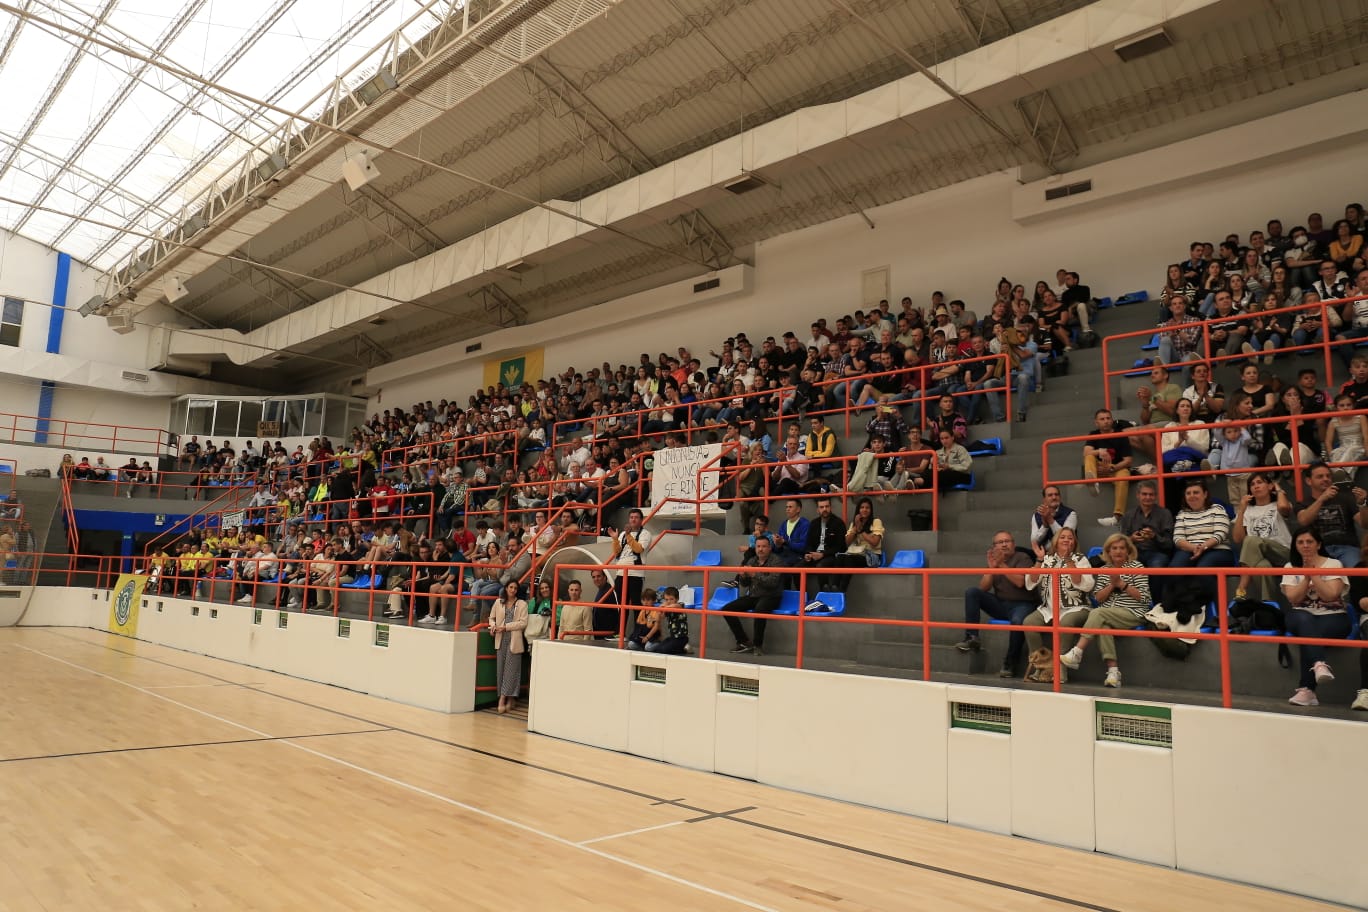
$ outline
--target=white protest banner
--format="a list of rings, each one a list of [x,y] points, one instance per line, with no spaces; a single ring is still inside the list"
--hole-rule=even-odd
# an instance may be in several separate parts
[[[676,500],[665,503],[657,515],[692,515],[695,508],[692,502],[702,497],[700,507],[705,515],[723,515],[718,502],[718,474],[716,463],[723,449],[719,442],[697,446],[667,447],[654,452],[654,466],[651,482],[651,504],[653,508],[670,498],[684,498],[685,502]],[[710,467],[699,475],[699,469],[710,463]]]

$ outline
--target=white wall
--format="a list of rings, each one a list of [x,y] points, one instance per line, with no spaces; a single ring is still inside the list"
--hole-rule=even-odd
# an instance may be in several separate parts
[[[325,613],[287,613],[288,625],[282,629],[276,622],[281,612],[262,608],[262,624],[255,624],[253,607],[216,604],[159,596],[144,596],[139,611],[137,639],[336,686],[445,713],[474,711],[478,634],[467,632],[454,633],[352,620],[349,637],[339,637],[337,619]],[[108,590],[56,587],[18,587],[21,599],[0,599],[0,625],[108,628],[110,609]],[[376,626],[389,627],[389,646],[380,647],[374,641]]]
[[[647,655],[560,642],[541,642],[533,668],[529,730],[573,741],[943,821],[1260,885],[1358,906],[1368,897],[1368,866],[1362,864],[1361,822],[1368,816],[1368,792],[1361,787],[1363,758],[1368,755],[1368,727],[1358,722],[1173,705],[1170,747],[1099,740],[1095,699],[1077,695],[804,671],[677,656]],[[1011,733],[952,726],[952,705],[958,702],[1011,709]],[[722,675],[752,679],[759,688],[755,697],[720,692]],[[665,683],[634,681],[637,665],[666,670]]]

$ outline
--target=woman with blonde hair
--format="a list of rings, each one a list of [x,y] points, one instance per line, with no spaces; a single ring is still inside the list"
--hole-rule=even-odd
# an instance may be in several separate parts
[[[1112,573],[1097,572],[1093,591],[1098,607],[1089,612],[1084,627],[1088,629],[1129,629],[1139,624],[1151,606],[1149,583],[1134,543],[1125,534],[1115,533],[1107,538],[1103,547],[1104,564],[1098,570],[1117,571]],[[1122,678],[1118,663],[1114,637],[1103,634],[1084,633],[1070,650],[1059,657],[1063,666],[1075,670],[1080,666],[1087,647],[1094,637],[1099,638],[1101,651],[1107,670],[1103,685],[1110,687],[1121,687]]]
[[[1026,588],[1039,592],[1041,605],[1023,619],[1022,624],[1028,626],[1043,626],[1082,627],[1091,608],[1089,597],[1095,583],[1088,558],[1077,550],[1078,541],[1075,530],[1065,527],[1056,534],[1049,553],[1041,543],[1032,543],[1037,559],[1035,566],[1042,569],[1069,568],[1075,572],[1060,575],[1025,573]],[[1026,631],[1025,638],[1029,649],[1034,652],[1042,648],[1044,641],[1043,635],[1035,631]],[[1027,680],[1036,680],[1031,669],[1027,674]]]

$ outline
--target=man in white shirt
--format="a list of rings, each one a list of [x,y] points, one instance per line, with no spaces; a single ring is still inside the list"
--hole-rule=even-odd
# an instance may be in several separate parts
[[[644,561],[651,544],[652,534],[643,527],[644,516],[640,508],[633,508],[629,513],[627,529],[619,532],[613,530],[614,546],[614,555],[609,563],[625,566],[640,566]],[[628,570],[627,574],[626,605],[639,605],[644,584],[644,572],[640,570]],[[617,588],[621,591],[620,584]]]

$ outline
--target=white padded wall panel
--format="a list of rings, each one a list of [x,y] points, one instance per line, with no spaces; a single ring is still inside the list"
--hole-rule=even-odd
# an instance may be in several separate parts
[[[544,641],[535,645],[539,655],[533,665],[544,664],[537,672],[540,685],[532,690],[537,732],[612,750],[626,751],[628,743],[628,685],[630,681],[630,654],[625,650],[599,649],[572,643]]]
[[[685,656],[671,656],[667,665],[666,704],[665,712],[668,722],[664,735],[663,758],[666,762],[690,768],[710,771],[714,769],[716,733],[717,685],[717,663]]]
[[[1360,907],[1368,901],[1368,866],[1363,860],[1362,822],[1368,818],[1368,789],[1363,788],[1363,761],[1368,755],[1368,728],[1363,723],[1177,705],[1173,709],[1175,824],[1178,868],[1303,893],[1314,883],[1316,895]]]
[[[761,170],[795,156],[798,152],[798,139],[799,119],[796,113],[789,114],[748,131],[747,136],[750,143],[747,167],[752,170]]]
[[[753,780],[757,778],[758,766],[758,726],[760,698],[736,694],[717,692],[716,697],[716,713],[714,759],[714,768],[716,772]]]
[[[629,709],[628,750],[632,754],[656,760],[664,760],[665,732],[669,724],[667,712],[666,685],[635,680],[636,667],[666,669],[668,681],[668,656],[633,652],[630,658]]]
[[[1012,820],[1011,787],[1011,735],[959,728],[951,728],[947,737],[947,812],[947,819],[951,823],[1010,835]]]
[[[1093,768],[1091,757],[1095,737],[1093,700],[1089,697],[1018,689],[1012,694],[1012,750],[1011,773],[1012,830],[1014,834],[1091,851],[1094,847]]]
[[[764,783],[943,820],[946,815],[946,715],[945,688],[941,685],[871,677],[768,668],[763,672],[760,710],[758,779]]]
[[[1098,741],[1094,750],[1094,800],[1096,851],[1170,867],[1176,866],[1173,795],[1173,773],[1172,750],[1117,742]],[[1070,801],[1078,795],[1077,790],[1067,792]]]

